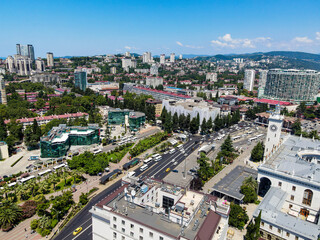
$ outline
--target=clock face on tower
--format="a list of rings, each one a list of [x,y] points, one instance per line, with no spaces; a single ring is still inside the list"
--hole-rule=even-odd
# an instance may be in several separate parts
[[[274,132],[277,131],[277,126],[273,124],[270,126],[270,130]]]

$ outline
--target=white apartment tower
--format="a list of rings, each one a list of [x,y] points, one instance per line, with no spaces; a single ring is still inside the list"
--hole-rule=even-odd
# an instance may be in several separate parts
[[[245,70],[244,81],[244,83],[243,88],[249,91],[252,91],[253,89],[254,82],[255,78],[255,70],[249,69],[247,70]]]
[[[37,72],[43,72],[45,69],[45,65],[43,60],[39,57],[39,59],[38,57],[35,61],[36,69]]]
[[[125,57],[131,57],[131,55],[129,51],[125,52]]]
[[[53,67],[54,65],[54,60],[53,53],[49,52],[47,52],[47,66],[49,67]]]
[[[174,63],[175,61],[175,53],[171,53],[170,56],[170,63]]]
[[[183,55],[181,53],[179,56],[179,60],[182,60],[183,59]]]
[[[152,64],[152,66],[150,68],[150,75],[154,76],[153,75],[159,76],[158,75],[158,66],[156,64]]]
[[[13,73],[17,73],[19,75],[30,75],[32,70],[32,61],[29,57],[20,55],[14,55],[14,59],[12,56],[8,56],[8,57],[6,60],[6,66],[9,72]]]
[[[259,77],[259,81],[258,96],[259,98],[263,96],[264,95],[264,91],[266,83],[268,70],[260,70],[259,75],[260,75]]]
[[[165,64],[165,54],[161,54],[160,57],[160,64]]]
[[[143,63],[149,63],[153,61],[153,59],[151,53],[152,52],[145,52],[143,55]]]
[[[4,81],[2,76],[0,74],[0,101],[1,101],[0,103],[6,105],[7,103],[7,99],[5,87],[5,81]]]
[[[211,73],[207,73],[206,76],[206,80],[210,81],[211,82],[217,82],[217,73],[215,73],[209,72]]]

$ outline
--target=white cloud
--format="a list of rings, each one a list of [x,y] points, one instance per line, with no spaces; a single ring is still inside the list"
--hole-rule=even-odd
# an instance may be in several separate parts
[[[221,47],[226,48],[234,48],[232,49],[239,48],[256,48],[256,43],[268,42],[272,39],[269,37],[260,37],[252,39],[244,38],[246,39],[236,39],[232,38],[231,34],[228,33],[223,36],[218,37],[218,40],[212,40],[211,42],[213,46]]]
[[[129,46],[125,46],[124,48],[130,50],[133,48]]]
[[[183,44],[181,42],[177,41],[176,42],[179,46],[183,46]]]
[[[307,38],[309,37],[296,37],[292,40],[295,42],[302,43],[312,43],[313,41],[314,40]]]
[[[316,40],[320,40],[320,32],[316,32]]]

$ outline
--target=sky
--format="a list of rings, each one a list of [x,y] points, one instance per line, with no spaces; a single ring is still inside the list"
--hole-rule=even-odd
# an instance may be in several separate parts
[[[0,56],[5,57],[16,54],[15,44],[33,44],[36,57],[45,57],[46,52],[53,52],[55,56],[90,56],[100,54],[108,54],[123,53],[127,51],[141,54],[146,51],[151,51],[153,55],[174,53],[179,54],[201,54],[206,55],[279,51],[302,51],[320,54],[320,0],[314,0],[182,0],[113,0],[76,0],[27,0],[2,0],[0,7],[1,24],[0,31]]]

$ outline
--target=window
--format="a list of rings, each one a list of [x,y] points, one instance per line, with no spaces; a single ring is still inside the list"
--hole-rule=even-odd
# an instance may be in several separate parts
[[[122,228],[122,232],[125,233],[125,228]]]
[[[281,229],[278,228],[277,232],[278,230],[278,233],[281,233]]]
[[[140,229],[140,233],[143,233],[143,229],[141,227]]]
[[[161,236],[159,236],[159,240],[163,240],[165,239]]]
[[[134,233],[132,232],[130,232],[130,236],[133,237],[134,235]]]
[[[125,225],[125,221],[123,219],[122,221],[122,225]]]
[[[117,233],[115,232],[113,232],[113,238],[117,238]]]
[[[134,225],[132,224],[130,226],[132,230],[134,227]]]
[[[281,187],[282,186],[282,182],[278,182],[278,186]]]
[[[307,189],[308,190],[305,190],[303,195],[303,199],[302,203],[306,205],[311,206],[312,199],[313,195],[313,192],[311,190]]]
[[[262,237],[264,236],[264,232],[262,231],[260,231],[261,238]]]
[[[116,230],[117,226],[116,224],[115,224],[113,224],[113,228],[115,228]]]
[[[122,236],[122,240],[125,240],[125,236]]]
[[[269,224],[269,229],[272,230],[272,226],[270,225]]]
[[[118,219],[115,217],[113,217],[113,221],[116,221]]]
[[[287,231],[286,236],[289,237],[290,235],[289,231],[288,233]]]
[[[261,225],[264,226],[264,222],[261,222]]]
[[[270,240],[272,239],[271,235],[268,234],[267,239]]]
[[[294,194],[293,196],[292,194],[290,199],[293,201],[294,201]]]
[[[141,236],[139,236],[139,240],[143,240],[143,237]]]
[[[296,186],[292,186],[292,191],[295,191],[296,190]]]
[[[149,237],[153,238],[153,233],[151,232],[149,232]]]
[[[289,204],[289,205],[290,210],[293,206],[292,204]]]
[[[297,236],[295,236],[295,240],[298,240],[300,238]]]

